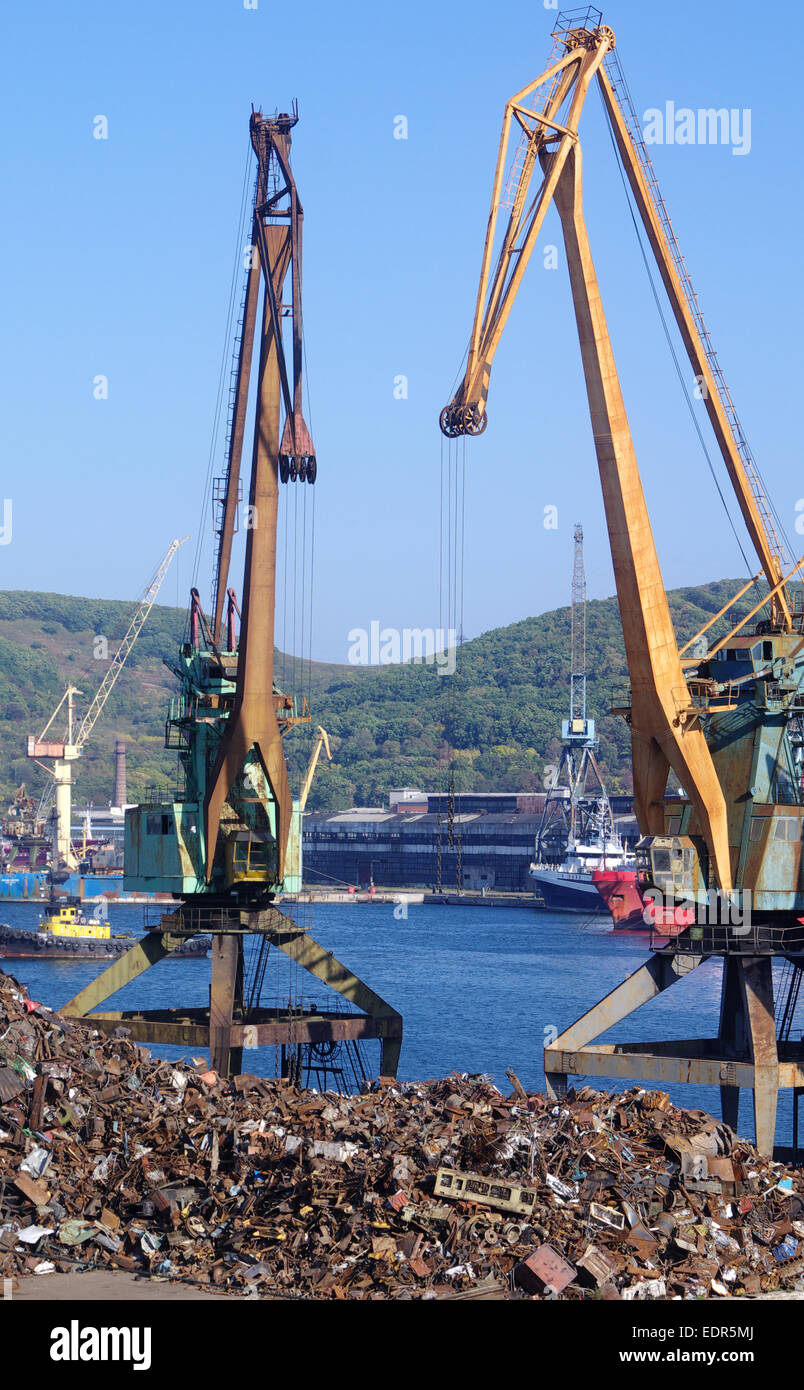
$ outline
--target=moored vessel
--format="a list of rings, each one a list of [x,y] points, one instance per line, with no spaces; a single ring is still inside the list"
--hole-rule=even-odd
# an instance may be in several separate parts
[[[9,959],[31,958],[45,960],[73,960],[90,959],[105,963],[121,955],[137,943],[139,938],[130,933],[112,935],[109,922],[100,915],[105,905],[99,904],[93,913],[88,916],[79,900],[64,899],[50,902],[47,913],[34,930],[0,923],[0,958]],[[205,958],[212,942],[209,937],[199,935],[184,942],[166,958]]]
[[[647,931],[651,925],[645,920],[643,902],[637,881],[636,868],[621,868],[607,867],[594,869],[592,873],[593,883],[605,907],[611,913],[615,931]]]
[[[547,910],[602,914],[610,910],[596,883],[596,876],[611,865],[618,867],[633,863],[633,856],[629,855],[619,836],[602,834],[599,838],[583,843],[576,842],[569,845],[563,857],[554,863],[536,862],[530,865],[529,875]]]
[[[584,913],[588,915],[604,914],[609,910],[594,881],[593,872],[599,869],[631,867],[635,860],[616,831],[611,805],[596,756],[595,720],[587,716],[586,691],[586,585],[583,561],[583,529],[576,524],[574,535],[574,558],[571,617],[570,718],[562,721],[562,745],[558,767],[551,767],[548,792],[536,838],[536,859],[529,869],[535,895],[548,910]]]

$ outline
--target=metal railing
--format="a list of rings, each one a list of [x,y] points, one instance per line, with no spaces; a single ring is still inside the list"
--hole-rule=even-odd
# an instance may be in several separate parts
[[[804,955],[804,926],[794,917],[788,925],[776,925],[760,922],[696,922],[677,935],[668,936],[667,930],[659,926],[651,927],[651,950],[662,953],[696,956],[721,955],[755,956],[760,955]]]

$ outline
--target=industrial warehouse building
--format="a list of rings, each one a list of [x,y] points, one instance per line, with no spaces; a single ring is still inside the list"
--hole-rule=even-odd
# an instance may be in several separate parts
[[[340,812],[307,815],[303,824],[305,887],[335,888],[341,886],[417,887],[448,891],[459,887],[473,891],[531,891],[529,875],[545,794],[523,793],[473,793],[455,794],[451,837],[446,794],[423,794],[407,788],[391,792],[389,808],[353,808]],[[629,798],[611,797],[619,832],[633,842],[638,835]]]

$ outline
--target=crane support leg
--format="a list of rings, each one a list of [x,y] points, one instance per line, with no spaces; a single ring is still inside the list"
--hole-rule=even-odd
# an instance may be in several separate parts
[[[221,927],[213,926],[211,913],[202,918],[190,909],[182,924],[182,908],[162,919],[177,932],[152,930],[60,1010],[69,1017],[83,1017],[202,928],[212,934],[212,966],[209,1009],[170,1009],[91,1013],[91,1024],[109,1032],[123,1024],[136,1041],[192,1047],[209,1047],[211,1068],[226,1078],[242,1071],[243,1049],[264,1046],[296,1047],[308,1043],[381,1041],[380,1075],[396,1076],[404,1031],[402,1016],[284,912],[272,908],[221,914]],[[244,1007],[244,937],[251,932],[257,933],[354,1007],[351,1012],[253,1007]]]
[[[381,1041],[381,1073],[387,1076],[396,1076],[402,1041],[402,1016],[335,958],[332,952],[326,950],[307,932],[301,933],[295,932],[285,935],[277,934],[273,939],[279,948],[304,969],[343,996],[347,1001],[363,1011],[369,1017],[376,1020],[384,1020],[391,1025],[389,1031],[383,1033]]]
[[[721,994],[720,1023],[719,1032],[726,1048],[737,1057],[743,1055],[747,1048],[747,1042],[739,962],[733,958],[727,956],[724,960]],[[721,1114],[724,1122],[736,1130],[739,1116],[739,1087],[724,1079],[720,1086]]]
[[[773,1152],[779,1080],[779,1070],[773,994],[772,958],[764,957],[740,962],[741,987],[754,1076],[753,1081],[756,1145],[760,1153],[769,1154]]]
[[[593,1007],[545,1049],[544,1062],[548,1093],[555,1097],[565,1094],[570,1079],[581,1075],[612,1077],[624,1082],[636,1078],[652,1085],[687,1083],[720,1087],[724,1121],[734,1128],[737,1123],[740,1087],[753,1090],[756,1147],[761,1154],[773,1155],[778,1092],[780,1087],[798,1088],[804,1079],[804,1044],[782,1044],[782,1056],[777,1042],[772,979],[772,957],[725,957],[719,1026],[717,1038],[658,1040],[620,1044],[594,1042],[602,1034],[711,957],[657,952],[647,963]]]
[[[241,936],[232,934],[216,934],[213,938],[210,996],[209,1037],[210,1068],[225,1077],[242,1071],[242,1047],[233,1047],[231,1033],[236,1008],[242,1006],[243,988],[243,945]]]
[[[632,734],[635,796],[641,823],[659,833],[659,810],[668,766],[672,767],[696,807],[709,849],[717,885],[725,893],[732,889],[725,799],[701,728],[685,724],[688,696],[611,345],[582,210],[581,150],[577,144],[571,148],[556,187],[555,200],[562,225],[610,542],[632,689]],[[541,160],[548,170],[553,156],[544,153]]]
[[[168,945],[162,933],[150,932],[128,951],[122,955],[88,985],[61,1008],[60,1012],[69,1017],[83,1017],[88,1013],[166,956],[178,943],[174,940]]]
[[[656,954],[559,1036],[545,1051],[545,1074],[548,1093],[554,1096],[566,1093],[568,1074],[591,1071],[591,1058],[588,1044],[640,1007],[676,982],[678,978],[700,964],[701,957],[666,957]],[[612,1046],[597,1050],[596,1055],[613,1051]]]

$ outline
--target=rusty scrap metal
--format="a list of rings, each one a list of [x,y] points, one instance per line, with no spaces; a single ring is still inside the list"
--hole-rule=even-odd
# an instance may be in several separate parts
[[[415,1084],[382,1077],[354,1096],[303,1091],[285,1081],[242,1074],[227,1082],[201,1057],[175,1062],[153,1058],[123,1027],[105,1035],[87,1019],[66,1018],[31,1000],[12,977],[0,974],[0,1073],[6,1081],[0,1106],[0,1278],[13,1280],[29,1273],[101,1267],[199,1284],[236,1294],[288,1299],[630,1299],[724,1297],[794,1288],[804,1276],[804,1175],[762,1158],[729,1128],[699,1111],[680,1111],[662,1094],[635,1088],[624,1095],[601,1094],[583,1086],[559,1104],[517,1086],[507,1097],[485,1076],[461,1075]]]

